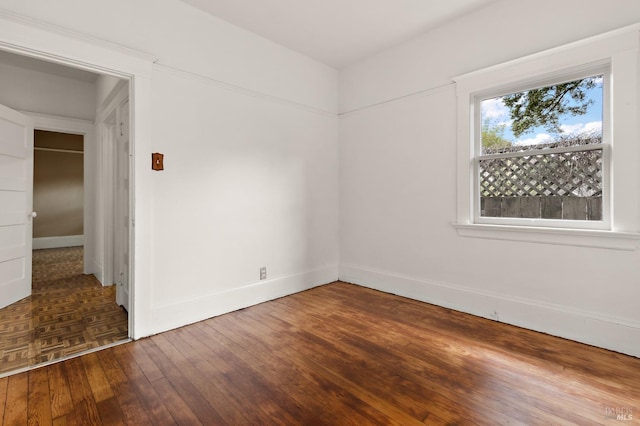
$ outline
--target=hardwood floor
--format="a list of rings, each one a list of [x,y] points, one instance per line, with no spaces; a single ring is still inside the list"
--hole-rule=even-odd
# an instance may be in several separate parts
[[[23,373],[0,379],[0,417],[4,424],[131,424],[328,425],[510,424],[555,425],[632,424],[640,419],[640,359],[541,334],[344,283],[338,282],[150,337]]]
[[[32,295],[0,310],[0,373],[4,373],[65,357],[71,355],[123,340],[128,339],[128,324],[127,313],[115,303],[115,287],[102,287],[95,277],[82,274],[82,247],[36,250],[33,254],[33,276]]]

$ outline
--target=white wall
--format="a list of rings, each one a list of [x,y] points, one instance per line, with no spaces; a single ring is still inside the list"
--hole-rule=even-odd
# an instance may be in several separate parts
[[[158,152],[164,153],[164,171],[156,173],[154,180],[154,258],[156,263],[153,295],[154,323],[166,324],[174,317],[195,319],[204,305],[218,314],[231,307],[240,308],[265,297],[273,298],[310,284],[326,283],[337,279],[338,208],[338,122],[335,116],[308,111],[302,108],[250,95],[239,95],[234,91],[163,69],[154,71],[154,98],[153,138]],[[261,266],[266,266],[270,282],[257,283]]]
[[[459,75],[564,44],[638,22],[640,14],[640,4],[634,0],[613,0],[606,3],[596,0],[569,0],[553,1],[501,0],[426,33],[419,37],[356,63],[341,71],[340,78],[340,112],[346,112],[451,83],[453,77]]]
[[[341,279],[511,323],[640,356],[640,267],[640,252],[459,237],[451,223],[456,221],[456,106],[454,76],[640,21],[640,2],[619,0],[604,4],[598,1],[571,0],[535,2],[503,0],[430,32],[423,36],[350,66],[341,73],[341,108],[343,113],[340,125],[340,245]]]
[[[93,120],[95,111],[96,93],[93,83],[58,76],[2,63],[0,63],[0,103],[18,110],[78,119]]]
[[[332,112],[337,108],[337,74],[335,70],[247,31],[241,29],[177,0],[138,0],[134,2],[123,0],[106,1],[100,0],[77,1],[69,0],[45,1],[0,0],[0,8],[42,21],[154,55],[158,59],[157,63],[196,73],[229,84]]]
[[[151,95],[149,112],[152,138],[148,152],[135,145],[136,235],[136,278],[141,288],[136,305],[145,307],[136,324],[136,338],[335,280],[338,275],[338,166],[337,71],[243,30],[237,28],[175,0],[59,1],[54,5],[44,0],[29,2],[0,0],[0,7],[24,17],[49,22],[65,30],[77,31],[153,55],[158,58],[151,77]],[[150,152],[165,153],[165,171],[155,173],[150,170]],[[259,282],[259,267],[268,267],[268,280]],[[138,106],[147,100],[135,99]],[[20,38],[20,33],[5,38]]]

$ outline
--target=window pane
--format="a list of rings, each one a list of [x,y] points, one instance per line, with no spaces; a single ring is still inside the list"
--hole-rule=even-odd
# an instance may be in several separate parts
[[[479,161],[479,180],[482,217],[538,218],[549,219],[582,220],[602,220],[602,149],[592,150],[539,155],[525,155],[507,158],[484,159]]]
[[[556,147],[598,143],[602,142],[603,98],[603,75],[598,75],[580,79],[483,100],[481,104],[481,138],[483,155],[502,152],[516,152]]]

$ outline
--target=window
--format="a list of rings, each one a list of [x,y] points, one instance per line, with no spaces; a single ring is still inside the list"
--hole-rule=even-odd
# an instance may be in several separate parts
[[[458,116],[457,133],[457,217],[454,225],[462,236],[635,250],[640,240],[640,193],[638,112],[639,74],[638,59],[640,26],[636,25],[475,72],[455,78]]]
[[[609,123],[603,123],[603,110],[608,110],[608,98],[603,94],[608,93],[609,77],[608,68],[587,73],[496,96],[477,96],[474,100],[481,117],[474,128],[475,136],[474,176],[477,182],[474,189],[476,223],[515,224],[539,224],[551,227],[607,228],[609,223],[609,189],[607,184],[609,172],[608,137],[604,137],[603,127],[609,129]]]

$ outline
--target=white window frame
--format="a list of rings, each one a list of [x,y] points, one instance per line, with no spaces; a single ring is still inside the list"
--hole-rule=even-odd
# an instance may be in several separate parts
[[[640,176],[638,164],[640,160],[640,144],[638,128],[640,25],[635,25],[454,78],[457,96],[457,219],[454,225],[462,236],[632,250],[637,248],[640,241]],[[480,100],[596,74],[605,74],[603,110],[603,221],[579,221],[540,219],[497,218],[481,217],[477,158],[480,154]]]
[[[609,64],[604,65],[596,65],[591,68],[556,73],[550,78],[541,77],[533,82],[512,87],[501,87],[475,94],[473,102],[474,115],[473,119],[474,153],[472,160],[474,169],[473,197],[473,223],[484,224],[526,226],[580,229],[610,229],[611,222],[610,217],[610,167],[611,163],[610,148],[610,124],[611,120],[610,109],[610,94],[611,72]],[[480,208],[480,197],[479,164],[480,160],[490,157],[496,158],[503,156],[516,157],[577,151],[581,152],[600,148],[603,152],[602,171],[602,220],[597,221],[552,219],[501,217],[494,217],[482,216]],[[603,75],[603,120],[602,141],[599,145],[576,146],[560,148],[536,150],[505,154],[487,155],[482,155],[481,126],[481,101],[522,91],[573,81],[596,75]]]

